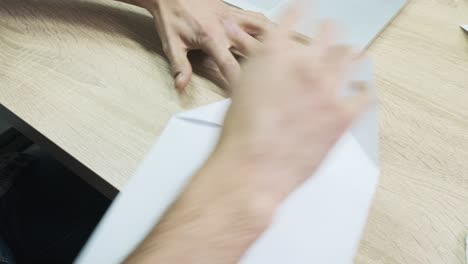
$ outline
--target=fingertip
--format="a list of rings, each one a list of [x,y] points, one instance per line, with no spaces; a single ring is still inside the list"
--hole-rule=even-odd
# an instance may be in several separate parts
[[[304,13],[305,0],[296,0],[291,3],[286,9],[280,17],[279,21],[280,21],[279,25],[281,30],[283,31],[287,31],[287,32],[291,31],[298,22],[302,17]]]
[[[337,38],[340,34],[337,26],[334,21],[328,19],[320,23],[317,36],[316,37],[316,43],[320,49],[325,50],[336,41]]]
[[[191,77],[191,73],[183,72],[179,72],[175,77],[175,86],[177,90],[182,91],[187,87],[190,81]]]
[[[224,25],[226,30],[227,37],[228,37],[232,44],[232,51],[238,55],[246,57],[255,51],[259,45],[259,41],[250,35],[237,24],[232,21],[224,21]]]

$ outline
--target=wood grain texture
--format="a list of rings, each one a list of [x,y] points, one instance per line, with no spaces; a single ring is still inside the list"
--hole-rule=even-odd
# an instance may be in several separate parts
[[[186,94],[180,95],[175,91],[149,16],[139,9],[107,1],[15,0],[0,0],[0,103],[98,175],[118,189],[122,188],[157,138],[169,117],[174,113],[221,99],[225,94],[205,78],[196,77]],[[465,263],[463,238],[468,232],[468,97],[468,36],[457,26],[468,23],[468,0],[413,0],[369,49],[376,64],[378,89],[381,107],[381,159],[382,177],[363,240],[356,259],[356,263]]]
[[[468,21],[468,1],[446,0],[413,0],[369,49],[376,64],[378,89],[381,109],[381,161],[382,177],[364,238],[357,259],[357,263],[408,263],[415,264],[438,263],[466,263],[464,238],[468,233],[468,49],[468,36],[458,26]]]
[[[180,94],[176,91],[154,29],[152,18],[141,9],[109,1],[98,1],[94,2],[50,0],[30,1],[0,0],[0,102],[37,130],[118,189],[122,188],[150,147],[154,144],[169,118],[175,113],[222,99],[224,93],[205,78],[195,77],[186,93]]]

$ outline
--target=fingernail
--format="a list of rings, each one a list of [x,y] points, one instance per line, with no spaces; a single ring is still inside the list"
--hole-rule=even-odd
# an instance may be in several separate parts
[[[181,90],[183,89],[182,84],[182,82],[184,78],[184,74],[182,72],[178,73],[175,77],[175,85],[176,89]]]
[[[182,72],[180,72],[176,75],[175,79],[176,83],[183,81],[183,78],[184,76]]]

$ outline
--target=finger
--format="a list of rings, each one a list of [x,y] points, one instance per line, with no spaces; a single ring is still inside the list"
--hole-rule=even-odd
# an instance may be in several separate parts
[[[318,32],[318,33],[312,47],[316,49],[318,53],[322,53],[326,51],[335,41],[337,33],[337,30],[335,24],[331,21],[326,21],[321,23],[320,24]]]
[[[164,51],[171,65],[172,74],[175,79],[175,85],[176,89],[180,90],[184,90],[190,81],[192,76],[192,67],[190,62],[187,57],[187,50],[181,42],[173,41],[164,46]]]
[[[277,26],[264,15],[260,13],[242,10],[237,12],[236,16],[236,20],[239,25],[249,34],[254,36],[258,36],[264,34],[275,27]]]
[[[234,48],[244,56],[248,56],[260,47],[260,42],[239,27],[238,25],[231,21],[225,21],[224,24],[226,31],[226,33]]]
[[[305,47],[311,47],[307,52],[307,59],[310,64],[316,64],[318,60],[321,61],[321,67],[328,67],[328,69],[333,69],[330,65],[336,64],[336,58],[331,56],[330,54],[334,54],[333,50],[330,50],[330,46],[334,41],[335,30],[334,29],[334,24],[330,21],[326,21],[319,24],[318,32],[313,41],[312,41]]]
[[[230,46],[227,40],[217,40],[211,39],[213,40],[206,41],[202,47],[203,51],[213,58],[213,59],[218,66],[223,76],[227,79],[229,83],[236,79],[240,72],[240,68],[239,64],[230,50]]]
[[[356,53],[351,46],[346,47],[346,46],[342,48],[343,56],[342,54],[341,59],[337,64],[338,76],[346,81],[349,81],[352,75],[356,73],[356,72],[360,67],[358,66],[362,64],[361,59],[364,53]],[[360,86],[355,84],[353,88],[355,90],[360,87],[366,90],[367,90],[367,83],[360,82],[364,84]]]
[[[355,52],[352,48],[347,56],[342,63],[341,69],[342,71],[342,76],[346,77],[351,76],[351,75],[356,73],[356,70],[358,70],[363,61],[366,59],[367,55],[364,51],[360,52]]]
[[[251,35],[258,40],[260,40],[262,35],[266,35],[267,32],[273,31],[278,28],[278,25],[272,21],[264,15],[260,13],[248,11],[241,10],[237,15],[237,20],[238,24],[242,27],[244,31]],[[292,38],[296,41],[305,45],[309,45],[311,41],[309,37],[297,32],[290,32]]]
[[[291,35],[292,39],[301,44],[306,46],[310,46],[312,42],[313,43],[311,38],[301,33],[297,32],[292,32]]]
[[[329,92],[338,94],[342,93],[342,89],[349,81],[350,76],[350,72],[352,68],[354,55],[352,48],[348,46],[335,46],[331,47],[327,53],[318,59],[320,60],[319,64],[324,73],[327,73],[327,77],[324,79],[326,84],[325,87],[328,87]],[[318,57],[311,57],[308,61],[316,60]]]
[[[355,76],[360,74],[358,73],[362,70],[363,66],[367,64],[368,56],[365,51],[360,52],[356,52],[353,50],[346,56],[348,57],[344,58],[340,69],[341,71],[340,73],[342,77],[348,81],[352,80],[352,76]]]
[[[303,13],[304,0],[297,0],[292,3],[281,16],[279,20],[279,29],[281,30],[278,30],[279,33],[289,35],[289,32],[293,30],[296,25],[302,17]]]
[[[353,82],[352,85],[352,89],[353,95],[349,96],[344,99],[344,110],[347,114],[348,119],[351,123],[353,121],[360,115],[369,107],[371,100],[371,95],[369,89],[368,83],[364,82]]]
[[[213,59],[208,56],[200,50],[197,50],[189,52],[188,57],[192,65],[194,73],[198,75],[206,78],[221,88],[226,88],[224,89],[230,88],[226,80],[223,76],[219,69],[219,68],[213,60]]]

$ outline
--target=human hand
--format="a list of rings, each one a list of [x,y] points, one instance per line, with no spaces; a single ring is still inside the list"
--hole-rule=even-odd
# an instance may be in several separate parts
[[[348,46],[334,46],[335,32],[333,24],[326,22],[321,24],[318,36],[314,42],[307,45],[299,44],[288,37],[297,19],[293,12],[286,14],[277,31],[268,33],[263,48],[251,41],[247,50],[254,50],[236,81],[232,90],[232,104],[226,118],[222,135],[216,153],[223,157],[234,160],[241,166],[253,169],[257,172],[247,178],[241,175],[235,179],[246,197],[245,192],[252,192],[264,194],[275,200],[275,206],[301,184],[316,170],[336,142],[368,105],[369,96],[367,90],[357,89],[353,97],[343,97],[341,88],[350,84],[350,76],[359,56]],[[231,38],[238,40],[247,36],[234,24],[228,24],[228,32]],[[219,181],[225,180],[220,176]]]
[[[177,89],[182,90],[188,85],[192,75],[192,67],[187,57],[188,50],[201,49],[214,60],[227,83],[232,80],[232,76],[237,76],[240,70],[239,64],[231,52],[231,48],[242,54],[245,46],[244,41],[253,42],[257,40],[252,36],[261,34],[273,24],[261,14],[238,9],[227,4],[220,0],[138,0],[140,6],[144,7],[154,16],[156,28],[159,33],[164,51],[170,62]],[[224,25],[225,21],[230,21],[248,33],[243,39],[233,39],[226,33]]]

